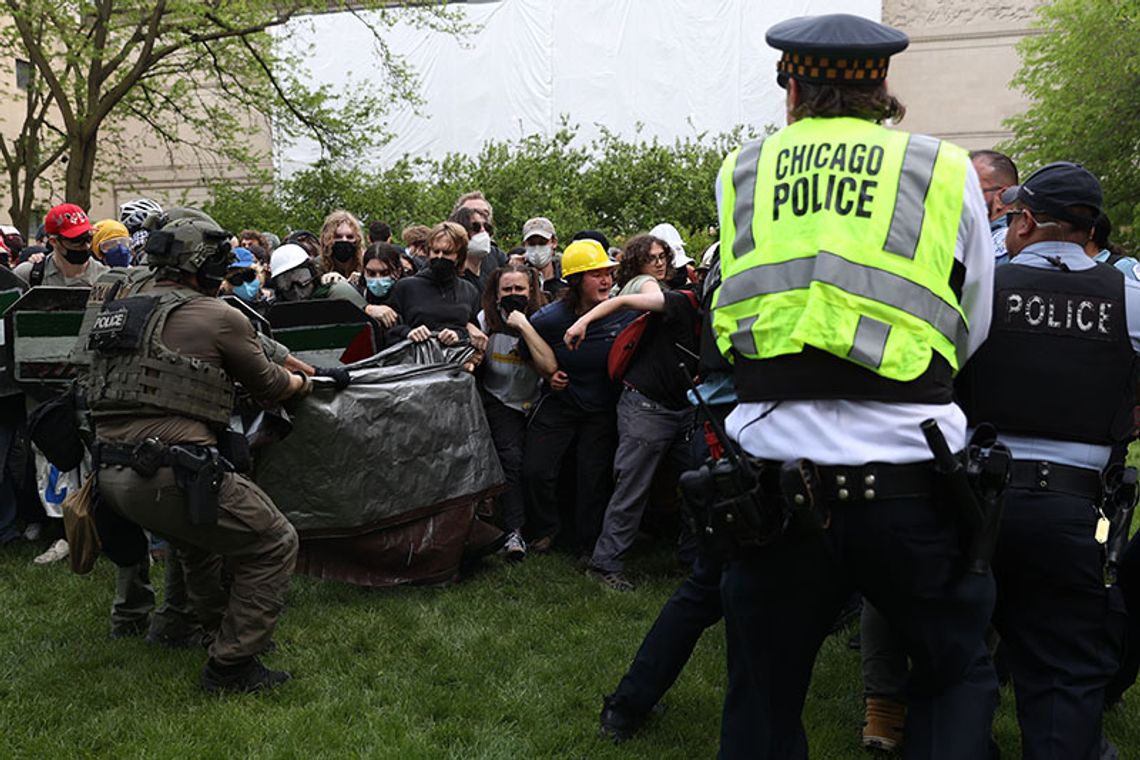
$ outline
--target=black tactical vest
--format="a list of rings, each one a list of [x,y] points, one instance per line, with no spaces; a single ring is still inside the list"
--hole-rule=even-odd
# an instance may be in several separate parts
[[[1124,278],[1120,271],[1101,263],[1083,271],[1066,271],[1009,264],[996,269],[993,320],[988,339],[964,367],[956,382],[957,395],[971,426],[990,421],[1002,432],[1106,445],[1121,441],[1131,429],[1131,411],[1134,404],[1135,356],[1129,337],[1125,307]]]

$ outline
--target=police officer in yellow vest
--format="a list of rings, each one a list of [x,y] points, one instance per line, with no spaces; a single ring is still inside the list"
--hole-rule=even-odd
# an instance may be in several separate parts
[[[933,418],[954,451],[965,445],[965,416],[952,400],[952,376],[986,337],[990,321],[993,262],[985,205],[966,150],[934,138],[881,127],[878,122],[901,117],[904,108],[884,87],[889,58],[909,44],[905,33],[862,18],[841,14],[788,20],[769,29],[766,41],[781,52],[777,81],[787,89],[788,127],[729,153],[719,176],[722,282],[712,306],[719,349],[733,364],[739,404],[727,421],[727,432],[760,467],[761,509],[786,509],[786,527],[749,541],[726,568],[722,588],[729,661],[729,681],[722,720],[721,757],[806,758],[808,745],[800,717],[816,653],[844,599],[858,588],[903,637],[913,664],[905,747],[908,758],[984,758],[998,686],[982,639],[995,600],[991,575],[966,575],[953,505],[944,504],[920,423]]]
[[[229,423],[236,379],[256,398],[274,402],[311,389],[311,380],[270,363],[246,317],[214,296],[230,262],[229,234],[204,219],[182,218],[149,235],[146,248],[150,270],[133,270],[114,291],[79,340],[89,353],[90,368],[83,384],[95,429],[94,459],[102,502],[131,521],[173,542],[186,562],[188,593],[204,626],[215,633],[200,683],[208,691],[258,691],[287,681],[288,673],[266,669],[256,657],[267,647],[280,612],[297,553],[297,533],[268,497],[250,480],[231,471],[217,450],[218,435]],[[226,597],[220,583],[223,561],[228,561],[234,577]]]

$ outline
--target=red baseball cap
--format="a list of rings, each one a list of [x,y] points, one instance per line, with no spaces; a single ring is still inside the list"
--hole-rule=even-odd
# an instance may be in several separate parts
[[[48,213],[44,222],[45,233],[49,235],[57,235],[68,238],[73,238],[91,232],[93,228],[85,211],[75,204],[65,203],[53,207]]]

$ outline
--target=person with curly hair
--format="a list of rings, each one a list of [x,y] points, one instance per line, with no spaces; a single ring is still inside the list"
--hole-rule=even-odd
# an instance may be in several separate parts
[[[363,310],[366,304],[363,294],[364,287],[362,274],[363,264],[364,240],[361,223],[349,211],[335,210],[326,217],[318,237],[319,248],[316,266],[319,282],[310,297],[314,299],[325,298],[347,300]]]
[[[669,281],[674,275],[672,250],[668,243],[661,239],[650,235],[638,235],[627,241],[615,279],[619,290],[617,295],[662,292],[662,283]]]

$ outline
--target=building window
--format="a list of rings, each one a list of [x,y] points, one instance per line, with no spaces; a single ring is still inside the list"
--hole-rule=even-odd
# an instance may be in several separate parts
[[[34,68],[31,63],[17,58],[15,67],[16,75],[16,84],[18,88],[26,91],[30,88],[34,73]]]

